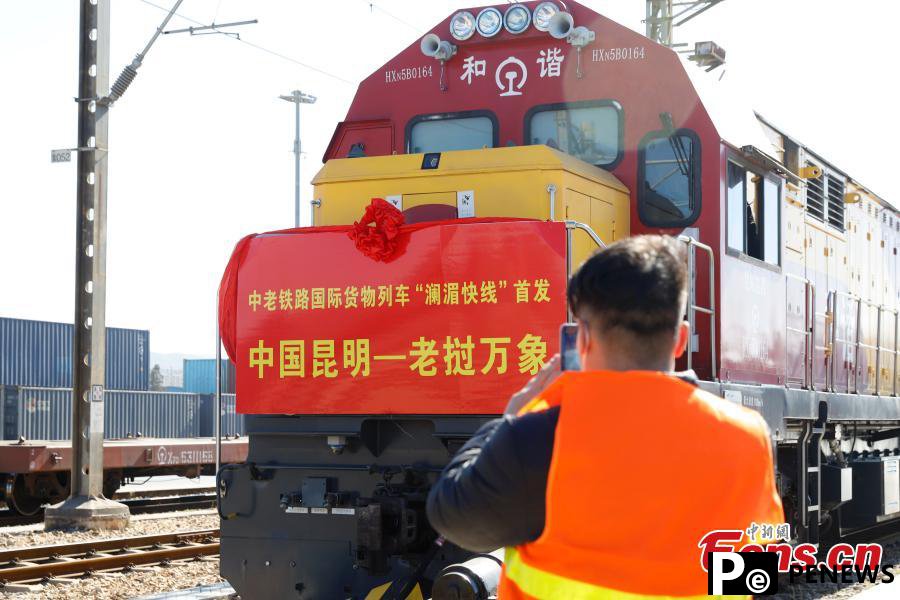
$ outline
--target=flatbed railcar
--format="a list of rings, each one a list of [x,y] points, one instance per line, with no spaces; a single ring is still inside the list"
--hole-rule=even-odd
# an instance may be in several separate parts
[[[44,505],[59,502],[68,497],[72,455],[71,443],[67,440],[23,440],[16,441],[0,441],[0,498],[16,513],[28,516],[38,514]],[[104,495],[111,499],[120,486],[135,479],[153,476],[172,475],[195,477],[214,474],[216,459],[216,442],[209,438],[141,438],[110,440],[104,441]],[[246,438],[229,438],[222,441],[222,463],[242,463],[246,458],[248,445]]]
[[[215,465],[214,445],[210,440],[215,430],[215,397],[211,394],[169,392],[107,390],[104,428],[105,452],[104,494],[109,498],[120,485],[134,478],[161,475],[196,476],[200,474],[214,475]],[[38,514],[44,505],[59,502],[69,495],[69,485],[72,388],[58,388],[0,385],[0,435],[5,441],[0,441],[0,498],[16,512],[28,516]],[[222,394],[222,436],[238,440],[243,433],[243,419],[234,413],[234,394]],[[124,458],[124,449],[139,449],[145,457],[139,461]],[[240,446],[242,452],[233,456],[240,461],[246,453],[246,439],[228,443]]]
[[[900,215],[891,204],[833,163],[720,90],[677,54],[573,1],[527,2],[460,11],[448,17],[362,82],[345,119],[338,124],[314,183],[313,225],[352,224],[373,197],[386,198],[402,210],[408,222],[461,217],[523,217],[586,224],[605,242],[648,231],[678,235],[690,245],[692,342],[682,368],[694,368],[704,388],[761,413],[770,427],[776,454],[776,477],[795,541],[822,542],[900,518],[900,402],[898,376]],[[422,499],[440,467],[489,414],[338,414],[326,408],[309,415],[248,415],[249,464],[222,470],[222,574],[246,597],[377,597],[408,590],[411,580],[427,595],[440,569],[467,556],[445,545],[437,552],[426,541],[435,539],[424,515]],[[358,521],[291,519],[281,498],[299,493],[313,478],[380,504],[387,520],[372,528]],[[495,14],[528,10],[528,23],[491,29]],[[582,235],[573,241],[568,261],[577,265],[596,245]],[[239,397],[242,377],[252,376],[245,356],[236,356]],[[410,469],[391,477],[374,467],[394,464]],[[645,418],[665,418],[646,405]]]

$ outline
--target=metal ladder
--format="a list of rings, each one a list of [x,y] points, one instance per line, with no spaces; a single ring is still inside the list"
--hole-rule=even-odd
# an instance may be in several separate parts
[[[797,494],[800,516],[799,521],[803,530],[798,532],[798,538],[803,541],[813,543],[818,543],[820,535],[821,513],[821,472],[822,462],[821,442],[825,432],[825,424],[827,420],[827,403],[820,401],[818,419],[813,422],[804,422],[802,433],[798,443],[799,454],[797,480],[800,488]]]
[[[686,318],[691,327],[691,337],[694,333],[697,312],[708,315],[710,326],[711,380],[715,381],[717,377],[716,364],[716,331],[715,286],[715,268],[714,253],[712,248],[686,235],[680,235],[677,239],[687,245],[687,266],[689,282],[688,289],[688,300],[686,308]],[[709,306],[705,307],[697,305],[695,284],[696,278],[696,251],[697,247],[708,256]],[[687,354],[687,369],[692,369],[693,344],[690,342]]]

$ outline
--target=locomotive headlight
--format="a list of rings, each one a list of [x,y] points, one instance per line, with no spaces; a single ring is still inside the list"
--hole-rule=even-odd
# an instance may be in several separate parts
[[[526,6],[516,4],[510,7],[506,12],[504,16],[504,28],[511,33],[516,34],[521,33],[527,29],[531,21],[531,15]]]
[[[475,17],[469,11],[460,11],[453,15],[450,22],[450,33],[456,40],[463,41],[468,39],[474,34],[475,28]]]
[[[503,24],[503,18],[500,12],[496,8],[490,7],[481,11],[478,15],[476,22],[476,26],[480,34],[485,37],[492,37],[499,32]]]
[[[549,27],[550,20],[559,10],[558,6],[553,2],[548,1],[539,3],[533,12],[533,23],[535,28],[540,31],[546,32]]]

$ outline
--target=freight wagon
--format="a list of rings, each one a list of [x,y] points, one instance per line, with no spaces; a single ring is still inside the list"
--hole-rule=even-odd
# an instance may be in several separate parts
[[[442,588],[442,571],[479,598],[486,588],[467,567],[447,567],[468,555],[437,537],[423,511],[428,488],[451,455],[521,384],[536,353],[543,361],[559,347],[548,325],[564,321],[566,275],[596,247],[634,233],[659,232],[677,235],[686,244],[692,285],[686,316],[694,333],[683,367],[696,369],[702,387],[761,413],[770,428],[776,456],[776,477],[794,542],[825,542],[900,519],[900,404],[898,370],[900,214],[884,199],[827,159],[721,91],[696,68],[665,48],[575,2],[525,2],[458,11],[362,81],[344,121],[338,124],[314,183],[313,229],[287,230],[243,239],[236,248],[220,286],[220,331],[237,369],[238,411],[248,413],[249,461],[220,470],[221,572],[243,597],[426,597]],[[403,212],[404,227],[366,209],[377,196]],[[653,406],[636,402],[635,413],[659,420]],[[487,362],[501,345],[509,362]],[[600,431],[597,463],[608,454]],[[360,259],[349,236],[374,260]],[[531,322],[541,335],[521,330]]]
[[[13,511],[23,515],[39,514],[44,505],[60,502],[69,495],[69,480],[72,463],[71,444],[67,441],[21,441],[0,441],[0,497]],[[103,494],[110,499],[120,486],[139,478],[166,475],[193,477],[213,474],[215,469],[216,449],[215,441],[209,438],[136,438],[104,441],[104,471]],[[241,463],[246,459],[247,444],[244,438],[222,440],[222,461]]]
[[[0,317],[0,385],[29,386],[52,388],[72,387],[73,328],[71,324]],[[147,390],[149,386],[149,331],[117,328],[106,328],[106,388],[120,390]]]
[[[210,451],[215,430],[215,397],[211,394],[200,394],[106,390],[104,415],[105,463],[104,493],[108,498],[125,480],[140,476],[175,474],[193,476],[203,473],[211,475],[215,456]],[[13,509],[23,514],[34,514],[44,505],[62,500],[68,493],[68,468],[63,464],[70,456],[72,389],[17,386],[0,386],[0,421],[4,443],[0,443],[0,482],[4,482],[3,497]],[[244,433],[243,416],[235,413],[235,394],[223,394],[221,436],[234,439],[236,460],[242,460],[245,445],[240,440]],[[161,460],[160,456],[173,456],[173,447],[186,448],[177,460]],[[146,459],[135,461],[129,452],[138,452],[137,447]]]

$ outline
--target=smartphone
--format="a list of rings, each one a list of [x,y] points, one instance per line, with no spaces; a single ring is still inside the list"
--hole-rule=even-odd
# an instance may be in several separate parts
[[[574,323],[563,323],[560,328],[560,345],[561,367],[561,371],[577,371],[581,370],[580,358],[577,349],[578,324]]]

